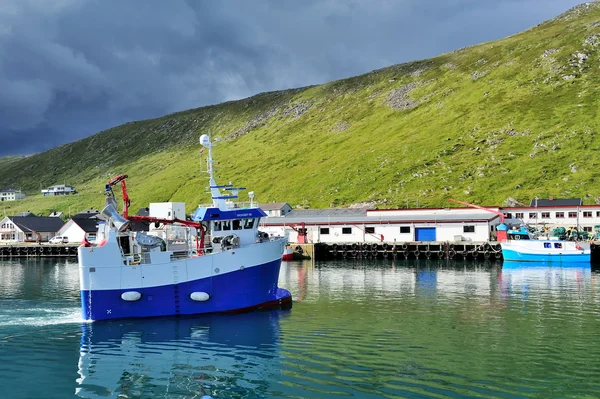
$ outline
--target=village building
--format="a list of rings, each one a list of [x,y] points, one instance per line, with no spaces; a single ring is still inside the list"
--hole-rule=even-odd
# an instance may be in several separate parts
[[[61,185],[57,185],[51,186],[46,189],[41,190],[43,196],[55,196],[75,194],[77,193],[76,189],[72,186],[63,184]]]
[[[96,217],[97,213],[82,213],[72,217],[68,222],[64,224],[57,234],[58,236],[67,237],[68,242],[82,242],[85,240],[92,242],[96,240],[99,219]]]
[[[259,208],[263,210],[267,215],[269,217],[280,217],[285,216],[292,211],[292,207],[287,203],[280,203],[275,202],[271,203],[259,204]]]
[[[55,236],[64,224],[60,218],[51,217],[29,216],[7,216],[0,221],[0,242],[43,242],[48,241],[51,237]]]
[[[6,188],[8,189],[1,189],[0,192],[0,201],[14,201],[21,200],[25,198],[25,194],[22,193],[21,190],[16,190]]]
[[[501,208],[505,218],[505,222],[510,226],[518,226],[525,225],[536,228],[548,230],[558,227],[572,228],[597,234],[600,229],[600,205],[583,205],[582,200],[578,198],[572,199],[555,199],[551,198],[545,200],[537,199],[531,201],[530,206],[512,207]]]

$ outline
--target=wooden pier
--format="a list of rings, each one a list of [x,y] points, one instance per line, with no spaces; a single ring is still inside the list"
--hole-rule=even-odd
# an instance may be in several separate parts
[[[16,243],[12,244],[0,244],[0,259],[5,258],[17,258],[40,257],[66,257],[77,256],[77,249],[80,244],[51,244],[45,243],[41,244],[33,243]]]
[[[359,242],[355,243],[320,243],[314,244],[315,258],[320,260],[333,259],[360,259],[369,258],[392,259],[437,259],[460,260],[502,260],[502,253],[500,244],[496,242],[474,242],[470,243],[434,242],[416,242],[388,243],[384,242],[372,243]]]

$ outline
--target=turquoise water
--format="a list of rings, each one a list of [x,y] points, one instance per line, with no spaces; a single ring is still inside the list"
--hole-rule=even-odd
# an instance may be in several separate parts
[[[600,330],[600,274],[589,267],[538,267],[469,262],[352,261],[319,263],[284,262],[279,283],[295,296],[292,310],[226,315],[87,323],[80,321],[77,264],[69,260],[37,260],[0,261],[0,398],[466,398],[591,398],[600,396],[600,348],[597,337]]]

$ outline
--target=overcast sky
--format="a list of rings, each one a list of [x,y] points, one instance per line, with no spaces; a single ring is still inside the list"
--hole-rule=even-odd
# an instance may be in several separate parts
[[[501,38],[521,31],[553,17],[582,2],[576,0],[214,0],[0,0],[0,155],[35,153],[85,137],[104,129],[130,121],[160,116],[168,113],[247,97],[260,92],[312,85],[359,74],[390,65],[430,57],[469,45]]]

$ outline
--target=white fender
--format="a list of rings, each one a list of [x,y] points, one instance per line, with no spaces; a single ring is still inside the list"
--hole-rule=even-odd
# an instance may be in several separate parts
[[[193,292],[190,294],[190,298],[195,301],[202,302],[207,301],[210,297],[208,293],[204,292]]]
[[[121,294],[121,298],[126,301],[136,301],[140,299],[141,297],[141,293],[136,291],[128,291]]]

